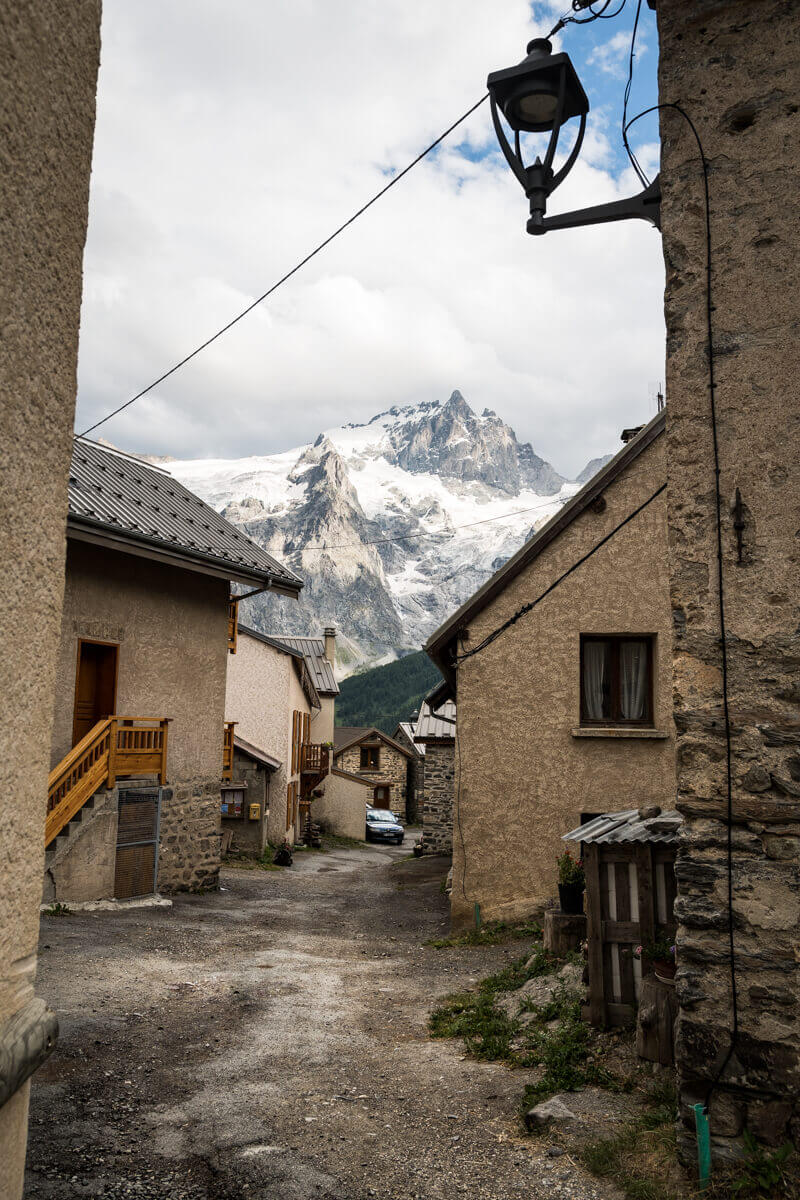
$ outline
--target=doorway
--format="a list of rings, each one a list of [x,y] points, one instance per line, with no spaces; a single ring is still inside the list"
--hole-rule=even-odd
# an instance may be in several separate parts
[[[376,786],[373,791],[373,803],[376,808],[388,808],[390,803],[390,786]]]
[[[77,744],[93,727],[97,722],[115,714],[118,662],[118,644],[79,640],[73,725],[73,745]]]

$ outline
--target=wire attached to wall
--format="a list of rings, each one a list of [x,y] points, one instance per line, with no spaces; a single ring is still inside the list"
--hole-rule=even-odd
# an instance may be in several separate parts
[[[712,248],[709,164],[697,129],[689,114],[676,102],[666,102],[652,106],[640,113],[624,126],[624,134],[638,120],[656,111],[672,110],[678,113],[689,126],[697,145],[703,172],[706,245],[706,327],[711,425],[715,484],[715,520],[716,528],[717,578],[721,655],[722,697],[726,758],[727,889],[728,895],[728,933],[732,1011],[731,1044],[708,1089],[705,1100],[706,1110],[710,1099],[733,1055],[737,1044],[739,1031],[738,992],[737,986],[733,897],[733,788],[732,743],[729,698],[729,672],[725,601],[724,566],[722,524],[722,498],[720,488],[720,459],[716,404],[716,385],[713,338],[712,263]]]

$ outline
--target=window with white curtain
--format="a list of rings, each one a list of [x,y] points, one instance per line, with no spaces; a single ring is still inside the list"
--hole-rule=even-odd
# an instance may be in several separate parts
[[[615,635],[581,635],[581,723],[587,725],[653,725],[653,635]]]

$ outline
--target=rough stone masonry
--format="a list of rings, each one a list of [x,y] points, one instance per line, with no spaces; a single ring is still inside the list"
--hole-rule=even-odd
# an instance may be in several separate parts
[[[799,189],[797,148],[800,83],[800,5],[794,0],[657,0],[660,46],[659,101],[679,104],[694,121],[708,158],[713,262],[712,292],[722,531],[722,574],[727,637],[732,765],[733,974],[728,946],[727,778],[717,557],[715,484],[706,329],[705,210],[701,164],[690,126],[674,108],[661,110],[664,254],[666,263],[668,469],[671,596],[674,624],[674,712],[678,736],[678,806],[686,818],[686,839],[678,859],[678,1061],[684,1154],[693,1155],[693,1103],[708,1100],[714,1155],[731,1154],[745,1128],[772,1146],[799,1137],[798,923],[800,918],[800,761],[798,597],[800,447],[796,349],[798,326],[795,199]],[[733,987],[738,1001],[738,1032],[734,1040]]]

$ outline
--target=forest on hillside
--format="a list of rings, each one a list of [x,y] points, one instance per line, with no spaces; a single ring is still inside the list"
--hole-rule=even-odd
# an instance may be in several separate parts
[[[420,651],[392,662],[349,677],[340,684],[340,693],[336,703],[336,724],[348,726],[374,726],[391,735],[399,722],[407,720],[419,707],[423,698],[442,679],[439,671],[424,652]]]

